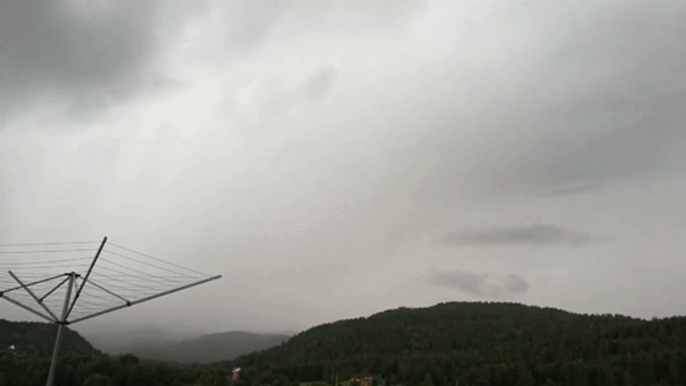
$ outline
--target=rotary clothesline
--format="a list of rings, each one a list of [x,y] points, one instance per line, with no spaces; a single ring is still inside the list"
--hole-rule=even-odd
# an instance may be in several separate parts
[[[116,244],[107,243],[97,261],[97,269],[90,274],[72,311],[71,316],[74,320],[123,304],[130,303],[192,283],[210,278],[210,275]],[[37,298],[50,309],[59,309],[66,293],[70,273],[76,274],[73,284],[73,294],[82,285],[91,260],[98,249],[100,242],[94,241],[77,241],[71,242],[20,243],[16,244],[0,244],[0,292],[25,305],[36,305]],[[36,295],[35,298],[19,284],[8,272],[10,271]]]

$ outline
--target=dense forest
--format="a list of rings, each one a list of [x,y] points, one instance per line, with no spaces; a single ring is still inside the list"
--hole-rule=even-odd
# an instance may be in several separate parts
[[[338,322],[320,326],[299,334],[281,346],[241,357],[224,365],[242,367],[244,380],[256,384],[280,384],[319,381],[332,382],[336,374],[342,379],[368,375],[385,384],[404,384],[415,386],[489,385],[494,386],[517,385],[555,385],[578,386],[686,385],[686,317],[647,321],[612,315],[579,315],[558,310],[503,303],[446,303],[423,309],[398,309],[363,318]]]
[[[367,317],[322,325],[299,334],[279,346],[209,366],[148,363],[130,355],[118,357],[83,355],[70,356],[61,360],[58,372],[58,385],[91,385],[129,386],[152,385],[201,386],[209,385],[282,386],[334,384],[337,377],[343,383],[354,377],[372,376],[378,386],[402,385],[413,386],[625,386],[686,385],[686,318],[678,317],[648,321],[613,315],[580,315],[559,310],[504,303],[446,303],[427,308],[391,310]],[[5,352],[0,355],[0,386],[31,386],[44,384],[48,366],[48,357]],[[227,377],[234,366],[241,367],[241,382],[230,382]]]
[[[69,357],[60,360],[55,382],[57,386],[154,386],[184,386],[205,385],[197,381],[209,370],[196,366],[182,367],[159,363],[148,363],[139,361],[137,357],[130,355],[125,355],[117,358],[112,358],[105,356],[98,359],[93,359]],[[0,386],[44,386],[46,381],[50,362],[49,357],[32,357],[5,353],[0,355]],[[223,376],[220,380],[226,384],[226,380]]]

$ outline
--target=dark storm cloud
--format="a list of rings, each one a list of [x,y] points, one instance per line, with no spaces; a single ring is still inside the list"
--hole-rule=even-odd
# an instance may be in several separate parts
[[[529,285],[524,279],[519,276],[511,274],[503,278],[494,278],[488,274],[481,274],[465,271],[453,271],[449,272],[432,273],[429,278],[429,282],[437,286],[452,288],[471,295],[478,296],[502,297],[504,296],[521,294],[528,291]]]
[[[181,26],[176,22],[189,15],[194,7],[167,4],[159,1],[100,1],[96,2],[27,0],[5,0],[0,5],[0,69],[0,100],[3,106],[0,110],[0,123],[11,114],[34,103],[47,102],[42,97],[54,103],[65,103],[72,114],[82,109],[102,107],[112,99],[126,98],[143,87],[155,87],[165,75],[153,70],[155,56],[173,40]]]
[[[506,227],[489,229],[469,229],[456,231],[446,235],[442,241],[444,244],[457,246],[509,246],[513,245],[530,246],[567,245],[577,246],[589,243],[592,239],[589,234],[581,233],[569,230],[555,225],[545,224],[533,224],[525,226]]]

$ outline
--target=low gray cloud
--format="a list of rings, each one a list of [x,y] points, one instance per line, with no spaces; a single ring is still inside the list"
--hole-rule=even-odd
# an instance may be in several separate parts
[[[534,246],[565,245],[577,246],[586,244],[592,241],[591,235],[585,233],[577,232],[566,229],[556,225],[546,224],[531,224],[533,225],[507,227],[487,229],[469,229],[457,231],[447,234],[442,240],[444,244],[458,246],[504,246],[511,245]]]
[[[519,276],[510,274],[504,280],[503,284],[505,289],[512,293],[523,293],[528,291],[529,285],[524,279]]]
[[[484,296],[496,298],[499,298],[526,293],[529,289],[529,285],[524,279],[517,275],[511,274],[503,278],[495,277],[491,274],[481,274],[473,272],[457,270],[457,271],[433,273],[429,278],[429,282],[437,286],[456,289],[464,293],[480,297]]]
[[[308,98],[318,101],[326,97],[333,88],[338,72],[336,68],[330,65],[322,65],[314,75],[309,78],[305,87],[305,92]]]

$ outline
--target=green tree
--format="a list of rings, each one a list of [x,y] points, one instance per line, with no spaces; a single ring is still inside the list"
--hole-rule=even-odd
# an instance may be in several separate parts
[[[623,386],[633,386],[633,378],[631,373],[629,369],[626,369],[624,373],[623,382]]]
[[[195,386],[228,386],[229,384],[227,377],[221,369],[214,367],[204,371],[195,384]]]
[[[517,386],[536,386],[536,382],[534,377],[530,370],[525,366],[521,364],[518,371],[518,375]]]
[[[616,386],[617,383],[616,380],[615,374],[613,369],[606,369],[604,375],[603,374],[604,379],[602,383],[605,386]]]
[[[679,372],[678,359],[676,355],[672,352],[673,353],[670,353],[667,360],[668,364],[667,367],[668,365],[667,373],[668,371],[668,377],[671,382],[676,383],[679,379]]]
[[[102,374],[97,373],[91,375],[84,381],[83,386],[112,386],[112,382],[110,378],[110,377],[107,376]]]
[[[422,380],[421,386],[434,386],[434,383],[432,377],[430,373],[426,373],[426,374],[423,381]]]
[[[121,364],[125,366],[134,365],[139,363],[139,358],[134,355],[130,354],[124,354],[119,357],[119,360]]]

